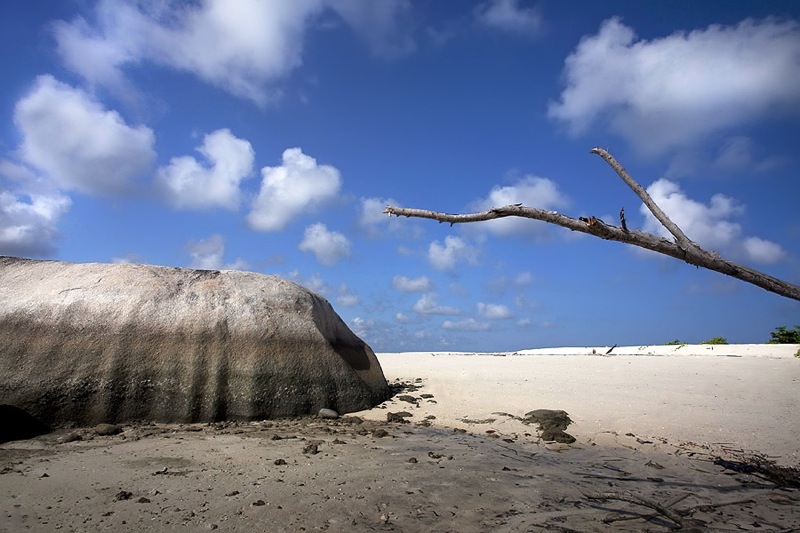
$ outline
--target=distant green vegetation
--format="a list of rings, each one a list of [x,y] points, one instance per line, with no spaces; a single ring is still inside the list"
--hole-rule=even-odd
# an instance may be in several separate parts
[[[790,329],[785,326],[778,326],[770,334],[769,344],[800,344],[800,325],[797,325]],[[727,339],[723,337],[715,337],[699,343],[707,345],[728,345]],[[663,343],[666,346],[684,346],[689,343],[677,339]],[[800,358],[800,349],[795,356]]]
[[[677,350],[678,349],[679,349],[687,345],[688,344],[682,341],[677,339],[675,340],[664,343],[665,346],[678,346]]]
[[[771,338],[768,342],[771,344],[800,344],[800,324],[791,329],[787,329],[786,326],[779,326],[770,334]]]

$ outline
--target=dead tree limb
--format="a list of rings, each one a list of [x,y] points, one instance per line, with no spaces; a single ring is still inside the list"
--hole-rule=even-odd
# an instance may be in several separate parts
[[[387,206],[383,213],[398,216],[433,219],[443,223],[455,224],[479,222],[508,217],[520,217],[538,220],[605,239],[633,245],[675,258],[693,265],[722,273],[788,298],[800,301],[800,286],[789,283],[748,267],[734,263],[721,257],[716,253],[704,250],[686,236],[655,203],[649,195],[606,150],[594,148],[591,152],[601,156],[639,197],[655,216],[673,236],[674,241],[646,232],[622,228],[607,224],[594,217],[576,219],[556,212],[514,204],[475,213],[461,214],[452,214],[420,209]]]
[[[656,502],[630,493],[608,492],[593,494],[583,494],[587,499],[596,500],[617,500],[635,504],[650,508],[655,511],[660,515],[667,518],[676,524],[680,529],[687,525],[687,520],[678,512]]]

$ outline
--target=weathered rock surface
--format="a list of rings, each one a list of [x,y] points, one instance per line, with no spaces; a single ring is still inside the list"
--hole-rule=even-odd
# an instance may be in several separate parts
[[[15,406],[48,425],[116,423],[134,420],[181,422],[258,419],[313,414],[325,407],[343,413],[370,408],[388,397],[389,388],[373,351],[349,329],[324,298],[293,283],[272,276],[236,271],[209,271],[126,264],[79,264],[0,257],[0,403]]]

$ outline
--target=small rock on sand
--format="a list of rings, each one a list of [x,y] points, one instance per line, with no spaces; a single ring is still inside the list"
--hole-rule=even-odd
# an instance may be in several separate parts
[[[122,429],[118,426],[114,424],[101,423],[95,426],[94,430],[97,435],[102,436],[110,436],[118,434],[122,432]]]
[[[406,417],[407,419],[413,416],[411,413],[404,411],[394,413],[392,412],[387,413],[387,422],[392,422],[407,423]]]
[[[319,418],[328,419],[339,419],[339,413],[332,409],[322,408],[318,413]]]

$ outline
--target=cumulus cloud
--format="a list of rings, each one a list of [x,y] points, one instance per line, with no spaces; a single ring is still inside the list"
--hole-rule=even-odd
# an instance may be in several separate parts
[[[399,205],[396,201],[390,198],[385,200],[380,198],[363,198],[361,201],[361,206],[358,221],[358,225],[370,235],[376,237],[379,233],[377,228],[384,225],[389,225],[393,218],[382,212],[387,205]]]
[[[283,152],[282,165],[277,167],[263,167],[262,172],[262,182],[259,194],[252,203],[252,209],[248,217],[248,222],[253,229],[264,231],[274,231],[282,229],[295,217],[304,211],[312,209],[337,196],[341,186],[340,172],[335,168],[327,165],[318,165],[315,159],[303,153],[300,148],[290,148]]]
[[[129,126],[117,112],[108,110],[85,92],[58,81],[50,75],[38,77],[33,90],[16,104],[13,120],[24,137],[18,151],[24,161],[46,174],[59,188],[97,195],[120,195],[130,190],[133,179],[149,171],[155,157],[153,131],[144,126]]]
[[[341,233],[329,230],[325,224],[317,223],[305,228],[304,237],[298,247],[302,251],[310,252],[314,253],[318,261],[324,265],[331,266],[335,264],[341,259],[350,255],[350,251],[351,245],[349,240]]]
[[[46,257],[55,252],[55,243],[59,236],[57,226],[59,219],[70,209],[71,201],[68,197],[59,194],[47,195],[34,194],[18,195],[8,191],[0,191],[0,254],[27,257]]]
[[[281,276],[305,287],[312,291],[327,297],[332,293],[331,289],[319,274],[314,274],[307,278],[303,278],[298,270],[294,270],[291,272]]]
[[[412,323],[414,320],[413,318],[401,312],[397,312],[395,316],[396,321],[402,324]]]
[[[383,211],[387,205],[398,205],[395,201],[391,199],[384,200],[379,198],[363,198],[361,201],[361,207],[358,220],[359,227],[369,228],[386,223],[392,218],[383,213]]]
[[[413,15],[413,6],[409,0],[385,0],[378,2],[371,0],[329,0],[329,5],[354,31],[368,46],[373,55],[385,58],[393,58],[406,55],[412,52],[416,49],[412,31]]]
[[[405,276],[397,275],[392,278],[392,286],[393,288],[402,292],[422,292],[429,291],[433,285],[427,276],[422,276],[415,278],[409,278]]]
[[[490,329],[489,324],[485,322],[479,322],[472,318],[468,318],[460,321],[445,320],[442,324],[442,328],[448,330],[478,331],[486,331]]]
[[[748,171],[763,172],[767,172],[784,164],[785,160],[776,156],[772,156],[761,159],[757,155],[757,147],[751,138],[744,136],[737,136],[728,139],[723,143],[713,163],[715,167],[729,171],[740,172]]]
[[[476,210],[481,211],[512,204],[521,203],[526,206],[547,210],[553,210],[565,207],[569,203],[567,199],[559,190],[555,182],[546,178],[528,175],[507,186],[494,186],[487,197],[473,203],[471,207]],[[524,235],[532,237],[543,237],[549,233],[549,226],[544,222],[516,217],[508,217],[500,219],[490,220],[481,224],[481,228],[501,236],[516,235]]]
[[[192,259],[190,266],[192,268],[211,270],[225,269],[232,270],[244,270],[250,268],[246,260],[238,259],[232,263],[224,263],[225,245],[225,241],[224,237],[218,234],[213,234],[206,239],[195,241],[191,241],[185,245],[184,249],[189,254]]]
[[[666,37],[649,41],[636,39],[635,32],[616,17],[603,21],[597,34],[585,37],[565,62],[564,76],[567,84],[558,101],[549,105],[548,114],[551,118],[563,122],[572,134],[580,134],[596,123],[606,124],[645,154],[654,155],[679,147],[690,146],[714,133],[779,112],[796,112],[800,103],[800,24],[794,21],[760,20],[747,19],[734,26],[714,25],[687,33],[678,32]]]
[[[310,18],[322,8],[322,0],[304,0],[289,2],[263,2],[259,0],[210,0],[184,5],[173,2],[129,2],[122,0],[100,0],[96,6],[94,25],[81,16],[69,22],[59,22],[53,27],[58,50],[66,66],[84,77],[87,81],[120,89],[129,84],[123,70],[145,61],[192,73],[206,82],[261,105],[277,97],[278,92],[274,84],[302,63],[303,34]]]
[[[367,45],[373,54],[380,57],[394,57],[412,52],[415,48],[412,34],[413,10],[409,0],[301,0],[291,1],[233,0],[206,0],[188,3],[169,0],[154,2],[132,2],[125,0],[99,0],[90,16],[55,23],[53,29],[58,51],[65,66],[83,77],[91,84],[100,84],[124,95],[133,89],[125,71],[147,62],[190,73],[209,84],[262,106],[279,99],[282,93],[280,85],[302,62],[305,34],[316,18],[327,10],[335,11]]]
[[[459,237],[451,236],[446,236],[443,245],[436,241],[432,242],[429,246],[428,253],[428,260],[432,267],[438,270],[447,271],[455,270],[456,266],[465,263],[475,266],[478,262],[478,250],[463,239]]]
[[[393,236],[411,240],[421,238],[422,232],[419,226],[407,220],[402,220],[398,217],[386,215],[383,211],[387,205],[400,206],[401,204],[391,198],[385,199],[374,197],[361,199],[361,204],[357,225],[364,235],[371,238],[377,238],[382,236],[387,232]]]
[[[756,237],[749,237],[744,239],[743,244],[744,250],[748,256],[754,261],[759,263],[768,264],[774,263],[783,259],[786,255],[785,251],[778,244]]]
[[[429,315],[433,314],[438,315],[450,315],[459,314],[460,312],[457,308],[446,306],[440,306],[438,303],[438,295],[434,293],[428,293],[421,296],[419,300],[413,305],[412,310],[418,313]]]
[[[364,319],[360,317],[355,317],[349,325],[351,330],[358,336],[361,338],[367,338],[370,334],[376,327],[377,323],[373,320],[368,319]]]
[[[359,304],[360,300],[358,296],[352,292],[348,285],[343,283],[338,287],[336,297],[336,301],[337,305],[344,307],[353,307]]]
[[[205,136],[202,145],[196,148],[205,160],[205,165],[193,157],[187,156],[172,158],[167,166],[158,169],[156,179],[160,187],[165,193],[169,201],[178,208],[193,208],[197,209],[219,207],[234,210],[239,207],[240,197],[240,182],[249,176],[253,171],[254,152],[249,142],[236,137],[227,129],[220,129]]]
[[[512,313],[507,306],[500,304],[489,304],[481,302],[478,302],[476,306],[479,314],[484,318],[493,320],[510,318],[514,315]]]
[[[754,237],[743,238],[741,225],[730,219],[744,212],[744,207],[725,195],[715,194],[707,205],[686,196],[678,184],[666,179],[661,179],[648,186],[647,191],[654,200],[674,223],[680,227],[687,236],[704,248],[741,255],[754,262],[764,264],[773,263],[783,258],[785,254],[781,247],[777,244]],[[672,239],[671,235],[655,218],[643,204],[639,210],[645,217],[644,230]]]
[[[493,29],[525,36],[536,36],[541,32],[543,24],[541,13],[537,7],[521,7],[518,0],[490,0],[474,8],[474,16],[478,22]]]

